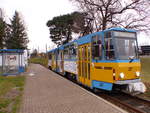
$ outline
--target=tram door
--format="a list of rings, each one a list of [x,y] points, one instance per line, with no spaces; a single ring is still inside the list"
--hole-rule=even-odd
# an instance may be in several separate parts
[[[63,50],[61,50],[60,53],[61,60],[60,63],[60,71],[63,75],[64,73],[64,59]]]
[[[53,52],[52,55],[52,65],[51,63],[52,67],[52,70],[56,69],[55,68],[55,56]]]
[[[78,62],[78,68],[79,82],[87,86],[90,86],[91,85],[90,78],[91,78],[90,75],[90,71],[91,57],[91,49],[90,44],[87,44],[79,46],[78,53],[78,59],[79,57]]]

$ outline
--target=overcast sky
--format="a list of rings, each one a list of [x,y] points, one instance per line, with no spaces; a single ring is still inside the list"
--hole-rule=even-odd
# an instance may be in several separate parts
[[[0,0],[0,8],[4,9],[5,14],[7,19],[12,17],[14,14],[15,10],[19,11],[22,15],[23,17],[28,30],[28,36],[30,41],[29,46],[29,47],[31,50],[35,48],[38,49],[39,46],[40,51],[45,51],[45,47],[47,43],[48,47],[53,46],[50,39],[49,38],[49,31],[47,25],[46,27],[46,22],[50,19],[54,18],[53,17],[65,14],[70,13],[78,9],[74,6],[72,4],[69,0]],[[141,43],[139,44],[145,44],[143,43],[150,44],[150,42],[148,38],[143,38],[146,36],[142,34],[143,35],[139,35],[139,40]]]
[[[29,39],[30,40],[29,47],[30,49],[37,48],[39,47],[40,51],[45,51],[45,45],[52,46],[51,40],[49,38],[49,31],[47,25],[46,27],[46,22],[50,19],[54,18],[53,17],[65,14],[70,13],[76,10],[76,7],[73,7],[69,0],[0,0],[0,9],[1,7],[4,11],[7,19],[12,17],[14,14],[15,10],[19,11],[23,16],[26,26],[27,26]]]

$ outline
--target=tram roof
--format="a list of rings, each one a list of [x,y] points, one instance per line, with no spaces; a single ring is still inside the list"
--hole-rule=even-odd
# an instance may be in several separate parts
[[[59,49],[59,50],[63,50],[65,46],[71,45],[73,43],[77,42],[78,45],[81,45],[86,43],[91,42],[91,37],[96,35],[99,34],[100,34],[111,31],[122,31],[126,32],[124,31],[129,32],[134,32],[135,34],[136,30],[121,28],[112,28],[105,30],[96,32],[94,33],[89,34],[85,36],[81,37],[78,39],[73,41],[60,46],[60,47],[53,49],[47,52],[52,52]]]
[[[121,31],[134,32],[138,32],[135,30],[123,28],[111,28],[106,30],[105,30],[102,32],[115,31]]]

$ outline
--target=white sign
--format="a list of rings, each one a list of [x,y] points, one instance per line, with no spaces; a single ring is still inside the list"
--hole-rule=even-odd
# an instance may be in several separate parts
[[[18,57],[20,56],[16,55],[6,55],[5,65],[16,66],[18,65]]]
[[[117,37],[122,37],[135,38],[136,37],[135,33],[128,32],[124,32],[114,31],[114,36]]]

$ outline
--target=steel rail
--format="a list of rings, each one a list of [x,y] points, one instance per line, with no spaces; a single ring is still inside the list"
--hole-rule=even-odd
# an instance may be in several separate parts
[[[143,104],[142,109],[138,108],[139,106],[128,104],[127,102],[120,100],[116,97],[106,94],[96,94],[103,98],[107,100],[116,105],[120,105],[118,106],[130,112],[141,113],[150,113],[150,110],[149,112],[150,108],[150,102],[147,100],[141,99],[143,98],[134,97],[130,95],[128,95],[128,99],[131,98],[131,103],[134,99],[135,101],[133,102],[137,102],[137,103],[138,104],[142,104],[142,106]],[[142,110],[144,106],[147,107],[149,107],[149,108],[147,111]],[[138,102],[142,102],[140,103],[138,103]],[[144,108],[146,109],[148,108]],[[125,96],[124,97],[125,99]]]

